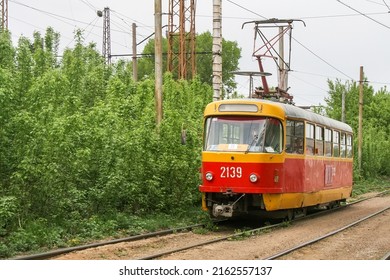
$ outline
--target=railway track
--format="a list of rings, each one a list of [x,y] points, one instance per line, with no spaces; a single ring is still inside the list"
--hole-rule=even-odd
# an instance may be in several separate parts
[[[116,239],[83,245],[65,248],[36,254],[30,255],[21,256],[13,258],[13,260],[40,260],[49,259],[61,255],[76,251],[79,251],[103,246],[125,242],[130,242],[159,236],[163,236],[179,232],[188,231],[196,228],[206,226],[203,224],[196,224],[193,225],[165,230],[143,234],[137,235]]]
[[[266,258],[264,259],[267,260],[274,260],[292,253],[304,248],[321,241],[331,236],[333,236],[352,227],[376,216],[390,209],[390,206],[386,208],[369,215],[349,224],[338,229],[330,232],[321,236],[305,242],[273,255]],[[383,258],[385,259],[390,259],[390,253]]]
[[[156,259],[164,256],[199,247],[227,240],[232,239],[238,238],[242,236],[249,236],[257,234],[275,228],[285,226],[284,222],[276,224],[243,231],[229,235],[200,242],[196,243],[186,246],[149,255],[138,258],[140,260],[147,260]],[[360,199],[339,207],[326,210],[312,214],[307,216],[301,217],[294,219],[295,221],[313,218],[321,215],[325,215],[331,212],[337,211],[344,208],[367,200],[373,198],[372,196],[368,198]],[[335,234],[340,231],[348,228],[365,220],[375,216],[389,209],[388,208],[375,213],[366,218],[353,223],[338,231],[332,232],[331,234],[322,237],[317,240],[312,241],[306,244],[301,244],[302,247],[307,246],[314,243],[327,237]],[[373,197],[380,196],[385,194],[388,192],[383,192]],[[293,251],[299,249],[294,247],[289,250]],[[287,250],[284,254],[288,254]],[[279,257],[275,255],[275,258]]]
[[[196,228],[203,227],[203,223],[189,226],[161,231],[118,239],[101,242],[56,250],[48,252],[31,255],[17,257],[13,260],[29,260],[48,259],[76,251],[80,251],[92,248],[96,248],[107,245],[116,244],[124,242],[131,242],[141,240],[145,240],[149,238],[166,236],[171,234],[190,231]],[[260,227],[248,230],[241,230],[237,233],[230,234],[226,234],[221,237],[213,238],[203,241],[170,250],[163,250],[159,252],[141,256],[135,259],[144,260],[157,259],[171,254],[203,246],[210,244],[232,239],[237,239],[241,237],[245,237],[254,235],[279,227],[287,226],[285,222]],[[375,196],[357,200],[342,206],[295,219],[294,221],[309,219],[319,215],[322,215],[345,208],[354,204],[359,203],[378,196],[384,195],[386,192],[378,194]],[[318,240],[311,243],[317,242],[322,239],[326,238],[326,236]],[[302,247],[310,245],[308,244],[301,244]],[[299,250],[295,247],[289,250]],[[277,255],[270,256],[277,258]],[[289,254],[286,252],[282,252],[280,253]],[[361,220],[356,223],[362,222]]]

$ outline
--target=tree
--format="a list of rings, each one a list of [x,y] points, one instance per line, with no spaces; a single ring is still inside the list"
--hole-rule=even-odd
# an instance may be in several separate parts
[[[199,77],[200,81],[212,85],[212,36],[210,32],[206,32],[196,36],[196,53],[197,51],[196,60],[197,74]],[[234,75],[232,72],[238,70],[238,65],[241,54],[241,50],[238,46],[237,42],[229,41],[223,39],[222,46],[222,57],[223,65],[222,76],[224,88],[226,92],[231,93],[236,86],[234,79]],[[138,63],[138,72],[140,79],[154,75],[154,41],[152,38],[146,45],[143,51],[143,56]],[[168,48],[168,40],[163,38],[163,53],[167,54]],[[167,69],[167,56],[165,54],[165,59],[163,61],[163,69]]]
[[[93,44],[84,47],[81,31],[76,33],[75,48],[65,50],[60,60],[55,60],[57,35],[50,29],[44,37],[35,32],[33,42],[26,38],[20,38],[17,49],[12,47],[11,37],[0,34],[0,235],[2,242],[0,248],[0,258],[10,252],[34,249],[38,246],[53,245],[61,239],[69,239],[70,235],[91,235],[95,231],[98,221],[118,230],[124,218],[150,213],[178,213],[187,211],[189,206],[200,204],[200,193],[195,190],[199,183],[199,172],[201,152],[203,110],[206,104],[212,100],[212,88],[197,77],[190,81],[173,79],[171,73],[164,76],[164,118],[157,132],[155,125],[154,82],[150,77],[135,83],[131,78],[131,64],[122,61],[107,66]],[[187,145],[182,145],[180,135],[184,129],[187,133]]]
[[[380,175],[390,175],[390,165],[388,159],[390,156],[390,139],[389,135],[390,131],[390,93],[384,88],[375,93],[373,87],[365,84],[363,91],[363,133],[362,162],[362,174],[355,172],[356,175],[366,177],[374,177]],[[327,115],[332,118],[341,120],[341,103],[342,93],[345,92],[345,117],[346,123],[351,125],[356,136],[358,129],[359,101],[359,87],[357,83],[348,81],[343,84],[338,79],[335,82],[328,80],[329,90],[329,97],[325,99],[327,105],[325,109]],[[354,147],[355,145],[355,155],[357,154],[357,137],[355,136]],[[357,159],[355,156],[355,168],[357,167],[356,161]]]

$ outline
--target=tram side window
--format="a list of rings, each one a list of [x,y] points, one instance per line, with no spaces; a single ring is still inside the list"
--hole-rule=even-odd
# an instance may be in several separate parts
[[[340,155],[340,132],[336,131],[333,131],[333,156],[335,157],[339,157]]]
[[[268,153],[279,153],[282,151],[283,143],[283,131],[281,123],[277,120],[272,118],[268,118],[267,121],[266,126],[266,130],[264,142],[264,151]]]
[[[323,156],[324,154],[324,128],[322,127],[316,126],[315,139],[316,137],[315,145],[315,149],[316,155]]]
[[[348,158],[352,158],[353,156],[352,141],[352,135],[347,135],[347,156]]]
[[[325,150],[324,152],[325,156],[330,157],[332,156],[332,130],[325,128]]]
[[[341,133],[340,144],[340,157],[345,157],[346,155],[346,137],[345,133]]]
[[[288,153],[303,154],[304,149],[303,148],[303,131],[304,125],[303,121],[299,121],[287,120],[286,133],[286,152]]]
[[[311,155],[315,154],[314,153],[314,125],[312,124],[307,123],[306,126],[306,134],[305,132],[306,138],[306,154]]]

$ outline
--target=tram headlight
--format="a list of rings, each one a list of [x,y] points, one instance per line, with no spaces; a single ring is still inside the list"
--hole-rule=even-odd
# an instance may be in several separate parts
[[[213,180],[213,174],[211,172],[207,172],[205,175],[206,180],[209,181]]]
[[[258,176],[256,174],[252,173],[249,177],[250,182],[255,183],[258,181]]]

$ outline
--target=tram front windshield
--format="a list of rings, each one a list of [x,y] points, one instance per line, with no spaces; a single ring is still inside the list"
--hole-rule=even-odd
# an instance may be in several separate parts
[[[207,118],[205,125],[204,144],[204,150],[209,151],[229,152],[234,151],[265,153],[280,153],[283,146],[283,129],[280,121],[274,118],[266,117],[254,117],[236,116],[232,117],[228,116],[220,116]]]

